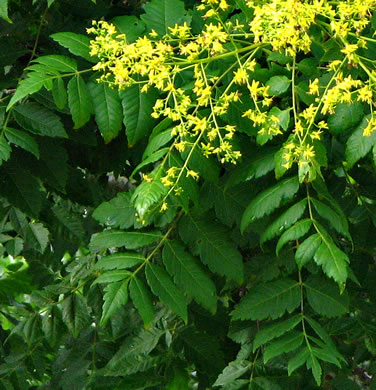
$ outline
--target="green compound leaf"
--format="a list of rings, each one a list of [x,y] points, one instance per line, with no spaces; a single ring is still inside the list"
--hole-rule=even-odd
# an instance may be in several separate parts
[[[281,279],[269,283],[257,286],[251,289],[235,308],[232,314],[233,320],[244,320],[248,319],[257,320],[262,320],[268,318],[275,319],[281,317],[286,311],[290,313],[300,304],[300,286],[296,281],[289,279]]]
[[[129,279],[119,281],[108,284],[105,288],[105,293],[103,297],[104,301],[101,320],[99,325],[104,326],[110,318],[112,316],[120,309],[120,307],[126,304],[128,300],[128,287]]]
[[[144,246],[148,245],[162,238],[162,234],[156,231],[142,232],[132,232],[118,231],[112,230],[110,231],[106,231],[99,233],[94,234],[90,242],[89,248],[94,251],[99,251],[113,247],[120,247],[124,246],[128,249],[137,249]]]
[[[312,221],[309,219],[306,219],[299,221],[283,233],[279,240],[277,244],[276,251],[277,256],[284,245],[290,241],[299,239],[300,238],[307,234],[310,229],[312,225]]]
[[[18,124],[23,128],[38,135],[52,137],[59,137],[66,138],[68,137],[59,116],[46,108],[36,103],[32,102],[19,105],[12,110],[13,114]]]
[[[264,363],[267,363],[271,359],[284,353],[292,351],[298,348],[302,343],[304,339],[304,334],[296,331],[292,331],[284,336],[274,341],[264,348]]]
[[[165,270],[159,266],[148,263],[146,267],[146,275],[147,281],[153,293],[160,298],[163,303],[171,310],[184,320],[186,324],[188,319],[187,308],[187,302],[185,297],[175,285]]]
[[[243,232],[251,222],[264,216],[271,214],[280,205],[283,200],[291,199],[295,195],[299,188],[299,183],[298,178],[294,176],[294,177],[283,180],[272,187],[259,194],[253,199],[244,212],[241,223],[241,231]]]
[[[85,82],[81,76],[77,73],[68,83],[68,103],[74,124],[74,128],[76,129],[80,128],[86,124],[89,120],[93,110],[92,100],[87,86]]]
[[[284,230],[288,228],[296,222],[303,214],[306,208],[307,204],[307,199],[304,199],[299,202],[295,204],[288,209],[284,212],[273,222],[268,226],[261,236],[260,240],[261,246],[265,242],[281,234]]]
[[[349,169],[359,160],[368,154],[376,143],[376,134],[375,130],[370,136],[364,136],[363,133],[364,129],[366,128],[371,117],[369,114],[368,116],[364,117],[361,123],[357,126],[355,130],[349,138],[346,144],[346,157],[348,164]]]
[[[233,242],[229,240],[227,229],[222,226],[217,222],[215,223],[206,218],[198,218],[188,215],[181,220],[179,227],[179,232],[184,242],[189,245],[198,246],[200,257],[203,263],[207,265],[211,271],[218,274],[226,277],[227,279],[232,280],[239,284],[242,283],[244,271],[242,257],[240,253]]]
[[[304,284],[306,289],[308,302],[314,311],[321,315],[328,317],[338,317],[346,314],[349,310],[349,298],[347,292],[340,293],[337,285],[330,281],[317,276],[311,276]]]
[[[153,0],[145,5],[145,13],[141,17],[142,21],[146,24],[147,31],[155,30],[158,34],[163,35],[168,33],[169,31],[168,27],[173,27],[180,22],[182,22],[184,17],[186,13],[183,2],[179,0]]]
[[[155,89],[151,89],[147,92],[142,93],[141,91],[142,85],[137,84],[131,86],[120,92],[120,98],[122,103],[124,120],[123,119],[126,130],[129,146],[133,146],[141,139],[149,135],[154,126],[154,120],[151,116],[153,111],[153,107],[158,95]]]
[[[97,270],[103,270],[122,269],[126,269],[131,268],[145,261],[145,257],[141,254],[133,252],[120,252],[103,257],[95,264],[94,269]]]
[[[119,194],[109,201],[101,203],[95,210],[92,217],[102,224],[112,228],[127,229],[131,227],[135,222],[135,210],[131,201],[131,194],[124,192]]]
[[[295,259],[299,269],[300,269],[311,260],[312,260],[317,250],[321,244],[322,240],[319,234],[315,233],[303,241],[299,246],[295,254]]]
[[[244,360],[237,360],[230,363],[229,364],[218,377],[216,381],[213,386],[225,386],[231,384],[238,378],[248,371],[250,369],[251,365],[252,364],[248,361]]]
[[[164,264],[168,272],[173,278],[175,283],[179,286],[191,297],[199,304],[214,314],[216,311],[217,302],[216,289],[214,284],[211,280],[198,264],[195,258],[184,250],[184,247],[177,241],[167,241],[164,247],[162,256]]]
[[[62,32],[56,33],[51,35],[50,37],[57,42],[62,46],[68,49],[71,53],[75,55],[83,58],[92,63],[96,63],[98,59],[95,57],[90,56],[90,38],[85,35],[75,33],[71,32]]]
[[[284,321],[280,322],[268,327],[261,330],[256,334],[253,344],[253,352],[262,345],[267,343],[276,338],[281,336],[291,330],[295,328],[302,320],[301,315],[296,315]]]
[[[129,288],[129,292],[135,307],[136,307],[143,320],[145,328],[148,328],[152,322],[154,317],[154,309],[151,294],[149,290],[143,281],[137,277],[133,276],[130,283]]]
[[[106,144],[117,137],[122,128],[122,124],[123,116],[121,102],[118,92],[107,85],[102,83],[89,82],[88,86],[93,102],[95,117],[96,122]]]

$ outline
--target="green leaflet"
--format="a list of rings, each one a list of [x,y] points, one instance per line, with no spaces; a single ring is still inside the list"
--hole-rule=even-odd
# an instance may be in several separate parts
[[[283,200],[291,199],[299,189],[299,183],[297,177],[294,177],[283,180],[270,188],[257,195],[248,206],[243,215],[241,223],[241,231],[243,232],[251,222],[264,216],[269,214],[277,208],[278,208]]]
[[[142,159],[143,161],[153,154],[172,139],[171,130],[172,129],[168,129],[154,135],[151,135],[147,146],[143,154]]]
[[[125,279],[129,279],[131,277],[132,273],[128,271],[122,270],[115,270],[113,271],[109,271],[105,272],[96,278],[93,284],[107,283],[111,283],[115,282],[122,281]]]
[[[262,345],[267,343],[276,338],[281,336],[291,330],[295,328],[302,320],[301,314],[289,318],[285,321],[279,322],[268,327],[262,329],[257,333],[253,343],[253,351],[257,351],[255,350]]]
[[[167,241],[164,247],[162,256],[164,264],[168,272],[173,278],[175,283],[183,289],[189,296],[194,298],[196,302],[214,314],[216,312],[217,300],[215,285],[198,264],[193,256],[186,252],[181,244],[177,241]]]
[[[296,281],[289,279],[281,279],[252,288],[236,307],[232,313],[233,320],[244,320],[248,319],[257,320],[262,320],[268,318],[275,319],[281,317],[286,311],[290,313],[300,304],[300,286]]]
[[[266,84],[269,88],[268,93],[272,96],[279,96],[283,94],[289,89],[291,82],[286,76],[274,76],[270,78]]]
[[[248,160],[241,163],[232,171],[230,177],[226,183],[226,187],[231,187],[241,182],[250,180],[254,178],[256,179],[262,177],[274,169],[274,157],[277,150],[276,148],[267,148],[266,150],[262,150]]]
[[[10,157],[12,149],[11,148],[8,143],[4,137],[1,137],[0,142],[0,165],[1,165],[3,161],[7,161]]]
[[[135,221],[135,210],[131,201],[131,194],[128,192],[123,192],[114,197],[110,201],[101,203],[94,211],[92,217],[102,224],[109,227],[123,229],[127,229],[134,225]]]
[[[93,111],[92,99],[89,93],[88,88],[85,82],[81,76],[78,74],[72,77],[68,83],[68,101],[69,107],[72,117],[74,124],[74,128],[77,129],[82,127],[88,122]]]
[[[142,218],[150,211],[151,207],[161,200],[168,192],[168,187],[162,184],[160,180],[164,173],[164,170],[159,167],[157,167],[154,172],[150,175],[152,178],[151,182],[145,180],[138,186],[133,194],[131,199],[138,214]],[[158,211],[160,207],[156,206]]]
[[[55,113],[36,103],[32,102],[33,103],[25,103],[14,108],[12,112],[18,124],[23,128],[31,132],[42,136],[55,137],[67,138],[67,134],[59,117]]]
[[[137,17],[133,15],[126,15],[122,16],[116,16],[115,18],[111,19],[111,23],[115,25],[116,29],[121,33],[125,34],[127,43],[131,43],[135,41],[145,30],[145,24]]]
[[[62,319],[64,323],[72,334],[74,338],[78,337],[82,329],[88,325],[90,319],[87,305],[82,295],[76,294],[71,294],[63,300],[61,304],[62,312]]]
[[[211,271],[218,274],[226,277],[227,279],[232,280],[239,284],[243,281],[243,266],[242,257],[233,242],[229,240],[227,230],[218,223],[214,223],[206,218],[196,218],[190,214],[183,218],[179,224],[179,233],[185,243],[189,245],[197,246],[202,262],[208,266]]]
[[[288,375],[290,376],[293,372],[304,364],[307,360],[309,355],[309,351],[307,347],[302,347],[293,357],[289,359],[288,364]]]
[[[271,359],[282,354],[282,353],[286,353],[294,350],[298,348],[302,343],[304,339],[304,334],[299,332],[294,331],[290,331],[289,333],[282,337],[274,341],[264,348],[264,363],[267,363]]]
[[[330,237],[323,228],[319,228],[319,232],[322,242],[319,247],[314,256],[314,260],[317,264],[322,266],[324,273],[328,276],[332,278],[342,286],[346,281],[348,273],[347,268],[347,264],[349,260],[348,256],[336,246]]]
[[[186,324],[188,320],[187,307],[187,303],[186,299],[182,293],[177,288],[172,281],[164,269],[156,265],[148,263],[146,267],[146,275],[147,281],[153,293],[160,298],[161,301],[171,310],[184,320]]]
[[[376,143],[376,132],[374,132],[369,136],[363,136],[363,132],[365,128],[366,128],[371,117],[372,116],[368,115],[363,118],[362,122],[357,126],[355,130],[349,138],[346,144],[346,157],[348,164],[349,169],[360,159],[368,154]]]
[[[123,121],[126,128],[126,133],[129,145],[129,146],[133,146],[141,139],[149,135],[153,126],[154,120],[151,116],[153,111],[153,107],[158,95],[156,90],[150,88],[148,92],[142,93],[141,90],[142,86],[139,84],[135,84],[120,92],[120,97],[123,109]]]
[[[350,104],[341,104],[341,103],[336,106],[334,114],[329,116],[328,121],[329,131],[333,134],[337,135],[338,134],[345,133],[348,129],[353,127],[359,123],[363,116],[363,104],[357,102],[353,102]]]
[[[147,165],[158,161],[168,153],[170,149],[171,148],[167,147],[156,151],[149,156],[139,164],[137,166],[132,173],[131,178],[133,178],[136,173],[139,172],[140,169]]]
[[[299,269],[303,269],[301,268],[310,261],[314,256],[317,250],[322,242],[322,240],[319,234],[315,233],[303,241],[299,246],[295,254],[295,259]]]
[[[153,0],[145,5],[145,14],[141,15],[141,19],[146,25],[148,33],[149,32],[154,29],[158,34],[163,35],[169,32],[168,27],[173,27],[180,22],[183,22],[183,18],[186,14],[183,1],[177,0]]]
[[[154,316],[154,309],[151,294],[149,290],[142,280],[133,275],[129,287],[129,292],[133,302],[138,311],[142,318],[146,329],[149,327],[153,320]]]
[[[66,228],[68,232],[80,240],[84,239],[86,233],[83,226],[82,222],[77,216],[70,212],[69,208],[59,204],[54,204],[51,210],[60,223]]]
[[[142,254],[134,252],[119,252],[100,258],[93,268],[96,270],[103,270],[122,269],[126,269],[131,268],[145,261],[145,257]]]
[[[14,206],[20,209],[30,216],[37,216],[41,209],[44,196],[39,181],[28,171],[20,167],[13,164],[10,165],[11,161],[10,161],[5,169],[1,171],[0,180],[0,194],[11,201]]]
[[[128,285],[129,279],[119,281],[108,284],[105,288],[105,293],[103,297],[104,301],[101,320],[99,325],[104,326],[112,315],[114,315],[120,308],[122,306],[126,304],[128,300]]]
[[[62,78],[58,78],[54,80],[53,79],[53,84],[52,93],[53,99],[58,109],[64,109],[66,106],[68,101],[68,97],[64,81]]]
[[[311,276],[308,280],[303,283],[306,289],[308,302],[314,311],[321,315],[328,317],[338,317],[347,313],[349,309],[349,298],[347,292],[340,293],[337,285],[326,279],[316,276]]]
[[[88,87],[89,91],[92,98],[96,122],[106,144],[117,137],[122,128],[123,113],[118,91],[111,88],[106,83],[89,82]]]
[[[8,0],[0,0],[0,18],[1,18],[9,23],[12,23],[8,15]]]
[[[157,328],[153,327],[147,330],[141,329],[138,334],[127,338],[120,348],[107,364],[106,369],[113,370],[117,370],[121,368],[127,360],[131,358],[144,356],[149,354],[156,346],[159,340],[164,332]]]
[[[320,216],[328,221],[336,231],[351,241],[351,237],[348,228],[347,221],[346,219],[342,219],[340,215],[330,207],[324,203],[313,198],[309,200],[311,200],[317,212]]]
[[[27,243],[33,247],[36,250],[42,254],[45,250],[48,244],[49,240],[49,231],[40,223],[29,223],[27,229],[26,227],[26,232],[27,234],[26,239]]]
[[[276,251],[277,256],[284,245],[290,241],[299,239],[300,238],[307,234],[310,229],[312,225],[312,223],[311,219],[304,219],[302,220],[297,222],[291,227],[283,233],[279,240],[277,244]]]
[[[5,136],[8,140],[9,142],[22,148],[33,154],[36,158],[39,158],[39,147],[37,143],[32,136],[21,130],[17,129],[12,129],[11,127],[7,127],[6,129],[5,127]]]
[[[62,32],[56,33],[51,35],[50,37],[57,42],[62,46],[66,48],[73,54],[81,57],[92,63],[96,63],[98,59],[95,57],[90,56],[90,38],[85,35],[75,33],[71,32]]]
[[[44,73],[32,72],[27,74],[27,78],[21,81],[18,86],[7,107],[7,111],[8,110],[25,97],[34,93],[40,90],[44,85],[46,79],[46,75]]]
[[[42,316],[42,330],[45,338],[50,345],[52,347],[56,346],[61,334],[62,326],[61,314],[59,310],[58,310],[56,306],[53,306],[47,310],[44,316]]]
[[[234,382],[234,380],[235,380],[241,376],[250,369],[251,365],[252,364],[248,361],[244,360],[235,360],[228,365],[218,377],[216,381],[213,386],[223,386],[228,385]]]
[[[306,363],[307,369],[311,369],[312,371],[312,373],[318,386],[320,386],[321,382],[322,369],[316,357],[312,354],[310,354],[307,359]]]
[[[36,58],[33,62],[43,65],[49,70],[66,73],[75,73],[77,70],[77,64],[75,60],[69,57],[64,56],[60,55],[46,55],[48,56],[43,56]]]
[[[297,203],[292,206],[284,212],[268,226],[261,236],[260,240],[261,246],[265,242],[281,234],[284,230],[288,228],[298,220],[303,214],[306,208],[307,204],[307,199],[303,199]]]
[[[93,235],[89,246],[91,250],[96,251],[101,251],[101,250],[113,247],[120,247],[124,246],[128,249],[135,249],[151,244],[156,241],[162,238],[162,234],[156,231],[142,232],[132,232],[118,231],[113,230],[109,231],[100,232]]]

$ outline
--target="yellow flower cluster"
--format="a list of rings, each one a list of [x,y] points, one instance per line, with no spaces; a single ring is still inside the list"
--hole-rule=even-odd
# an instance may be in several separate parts
[[[174,123],[171,133],[174,138],[170,151],[160,165],[165,164],[171,151],[176,150],[187,155],[188,161],[194,149],[207,157],[214,155],[223,163],[236,163],[242,155],[233,146],[233,139],[238,129],[227,120],[230,106],[250,102],[240,115],[250,120],[250,126],[255,126],[262,143],[279,136],[284,139],[283,134],[287,127],[282,128],[280,118],[269,112],[280,101],[272,97],[267,86],[252,77],[262,63],[257,60],[259,52],[270,53],[270,49],[287,55],[290,59],[286,67],[291,75],[291,114],[293,122],[292,129],[282,149],[283,167],[288,170],[296,162],[299,168],[307,171],[314,165],[317,154],[315,143],[328,128],[326,116],[334,113],[338,103],[351,103],[356,101],[368,104],[373,113],[376,71],[371,69],[360,54],[371,39],[361,35],[369,23],[372,10],[376,8],[376,0],[337,0],[330,2],[323,0],[246,0],[247,6],[253,9],[253,18],[242,25],[237,19],[229,20],[222,13],[231,10],[232,4],[229,0],[203,0],[197,8],[208,21],[199,34],[194,34],[187,23],[170,27],[168,35],[160,36],[154,31],[129,44],[126,36],[117,32],[114,26],[105,22],[93,22],[93,27],[87,31],[95,36],[91,43],[91,54],[98,56],[99,62],[93,67],[102,74],[100,79],[119,89],[126,88],[135,83],[141,84],[143,93],[153,87],[161,91],[152,114],[153,118],[169,117]],[[310,53],[312,44],[311,25],[316,25],[323,35],[335,38],[340,47],[339,56],[325,64],[321,73],[324,77],[307,79],[308,95],[312,96],[313,104],[302,106],[297,101],[295,79],[299,71],[296,62],[298,52]],[[164,168],[165,176],[160,178],[163,184],[176,194],[182,190],[178,182],[183,176],[198,180],[198,174],[190,168],[186,160],[183,167]],[[213,71],[211,64],[223,58],[232,59],[225,71],[221,73]],[[372,116],[363,135],[370,135],[376,128],[376,119]],[[363,81],[350,71],[356,67],[369,76],[367,81]],[[180,82],[186,74],[191,74],[193,82],[185,85]],[[166,198],[163,198],[162,209],[167,209]]]

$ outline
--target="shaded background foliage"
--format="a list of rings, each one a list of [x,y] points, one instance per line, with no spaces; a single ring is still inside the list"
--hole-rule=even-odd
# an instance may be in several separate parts
[[[316,381],[304,367],[288,375],[288,371],[306,363],[291,352],[298,334],[289,332],[301,320],[293,312],[302,303],[293,247],[286,245],[278,258],[274,255],[275,234],[264,229],[289,207],[282,202],[282,209],[262,219],[242,236],[239,229],[241,218],[250,201],[277,183],[274,174],[274,158],[278,144],[259,147],[244,133],[238,136],[244,158],[239,166],[221,166],[214,160],[203,164],[199,155],[193,163],[202,177],[200,184],[188,179],[185,184],[195,202],[183,202],[184,213],[172,208],[165,214],[156,213],[151,220],[154,230],[135,239],[124,234],[119,245],[111,229],[144,231],[136,218],[130,195],[142,184],[138,175],[128,181],[136,166],[144,160],[148,141],[159,135],[154,151],[168,142],[169,121],[152,122],[150,115],[155,97],[152,92],[145,96],[136,88],[118,93],[94,82],[90,59],[84,49],[77,56],[77,48],[55,33],[64,32],[83,34],[93,19],[113,20],[119,28],[136,39],[157,22],[145,11],[142,1],[22,1],[0,1],[1,17],[6,18],[6,8],[12,23],[0,19],[0,120],[2,127],[0,142],[0,244],[0,324],[0,389],[203,389],[215,387],[226,389],[315,389],[322,370],[316,370]],[[360,106],[339,108],[330,118],[331,134],[324,141],[330,169],[324,171],[326,184],[316,182],[317,210],[324,222],[334,220],[324,201],[337,205],[349,221],[353,244],[348,239],[338,238],[336,242],[350,255],[352,272],[344,294],[310,262],[303,271],[306,300],[305,313],[314,332],[310,336],[323,348],[319,357],[323,373],[322,388],[341,389],[374,388],[375,352],[375,192],[374,156],[369,154],[375,138],[366,140],[347,172],[341,166],[349,136],[360,131],[365,114]],[[198,32],[202,26],[202,18],[192,9],[194,1],[177,2],[154,0],[156,9],[165,10],[171,17],[161,29],[187,19]],[[6,108],[29,65],[45,86],[26,98],[27,92],[9,112]],[[263,80],[284,75],[283,58],[273,57],[258,76]],[[311,60],[316,65],[323,57],[338,56],[338,47],[322,43]],[[146,277],[140,274],[127,285],[128,268],[136,267],[149,255],[151,260],[146,267]],[[304,91],[314,66],[301,63],[301,100],[310,98]],[[65,74],[62,85],[46,85],[44,78],[47,71]],[[65,60],[54,69],[53,62],[30,62],[47,55],[64,55]],[[250,126],[234,107],[228,120],[242,128]],[[180,258],[198,279],[190,279],[175,266]],[[286,192],[294,192],[294,177],[285,180]],[[242,0],[234,2],[234,15],[245,9]],[[81,73],[69,72],[72,57]],[[116,249],[124,239],[129,253]],[[163,240],[165,233],[170,231],[174,240]],[[181,164],[182,158],[176,153],[173,164]],[[272,322],[284,315],[283,322]],[[304,200],[300,193],[294,201]],[[297,221],[299,212],[290,216]],[[265,240],[263,251],[258,243]],[[84,95],[77,93],[81,85]]]

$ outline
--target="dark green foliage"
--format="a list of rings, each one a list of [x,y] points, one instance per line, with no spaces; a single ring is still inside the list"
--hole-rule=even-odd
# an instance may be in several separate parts
[[[279,117],[280,135],[261,135],[241,113],[253,105],[245,86],[240,101],[232,102],[226,115],[218,116],[219,125],[232,124],[238,129],[231,141],[243,154],[235,166],[204,155],[202,143],[192,139],[185,150],[174,149],[176,120],[151,117],[153,106],[162,93],[152,87],[143,93],[141,82],[119,91],[107,84],[96,82],[102,73],[91,68],[99,59],[90,55],[90,40],[85,29],[91,26],[91,19],[111,21],[129,44],[153,30],[161,36],[177,24],[189,24],[196,34],[213,19],[204,20],[193,0],[113,0],[0,0],[0,390],[26,389],[87,390],[156,390],[221,389],[225,390],[376,389],[376,268],[375,263],[376,205],[376,132],[367,138],[362,134],[372,114],[363,102],[339,105],[327,118],[329,127],[320,140],[311,140],[316,149],[315,164],[308,170],[283,167],[282,145],[287,145],[292,124],[291,90],[295,88],[296,106],[305,109],[315,98],[307,93],[309,82],[318,77],[328,78],[324,70],[328,59],[343,58],[338,41],[312,28],[312,53],[297,59],[295,81],[291,78],[292,58],[264,47],[256,56],[260,61],[252,77],[268,86],[274,99],[269,114]],[[229,84],[234,66],[225,52],[221,60],[203,62],[210,77],[220,77],[219,91]],[[223,18],[247,24],[254,16],[244,0],[233,0]],[[169,168],[182,168],[176,189],[162,184]],[[176,76],[180,88],[189,91],[195,82],[189,70]],[[371,55],[376,17],[366,32]],[[203,116],[207,115],[208,107],[190,107]],[[350,72],[365,77],[356,65]],[[198,179],[188,174],[191,170],[199,173]]]

